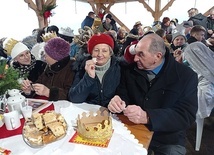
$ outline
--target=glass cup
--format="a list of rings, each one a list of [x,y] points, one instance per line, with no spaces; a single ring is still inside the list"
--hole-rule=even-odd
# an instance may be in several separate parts
[[[27,106],[29,105],[22,107],[21,112],[22,110],[22,114],[25,119],[30,118],[31,118],[32,114],[32,106]]]

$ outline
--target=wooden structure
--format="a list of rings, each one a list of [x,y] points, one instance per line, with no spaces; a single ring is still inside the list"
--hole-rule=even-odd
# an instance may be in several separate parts
[[[93,11],[98,15],[100,10],[102,10],[106,13],[110,13],[114,19],[120,26],[125,28],[128,32],[129,30],[129,29],[123,22],[118,19],[114,13],[110,11],[111,6],[112,6],[116,3],[136,2],[142,3],[145,8],[150,12],[154,19],[154,21],[158,21],[164,12],[164,11],[168,10],[168,8],[172,6],[172,5],[175,0],[168,0],[167,4],[162,8],[161,7],[161,2],[164,2],[161,0],[155,0],[155,6],[153,10],[150,5],[146,2],[150,0],[75,0],[73,1],[78,1],[88,3],[91,5]],[[48,26],[48,19],[51,14],[51,8],[52,10],[55,5],[56,7],[56,0],[24,0],[28,5],[29,7],[30,8],[34,10],[38,18],[39,26],[39,28],[42,28]],[[209,12],[209,9],[208,11],[203,14],[206,16],[207,16]],[[213,7],[210,8],[213,8],[214,6]]]
[[[33,0],[24,0],[28,5],[28,7],[35,11],[36,14],[38,19],[39,27],[40,28],[42,28],[48,26],[48,19],[51,15],[51,10],[56,7],[56,0],[35,0],[35,4]]]
[[[77,0],[75,1],[88,2],[90,4],[93,10],[97,15],[101,9],[103,9],[105,13],[110,13],[114,19],[120,26],[125,28],[125,29],[129,31],[129,28],[121,21],[110,11],[111,6],[112,6],[116,3],[132,2],[135,1],[143,4],[143,5],[152,15],[155,21],[159,20],[163,13],[165,11],[172,5],[175,0],[169,0],[167,4],[162,8],[161,7],[161,0],[155,0],[155,9],[153,10],[149,4],[147,4],[146,0]]]

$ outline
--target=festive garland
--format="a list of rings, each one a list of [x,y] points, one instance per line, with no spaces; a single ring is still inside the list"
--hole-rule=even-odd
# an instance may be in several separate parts
[[[52,5],[43,5],[42,10],[40,12],[40,16],[42,16],[46,19],[53,15],[51,11],[58,6],[54,5],[56,4]]]

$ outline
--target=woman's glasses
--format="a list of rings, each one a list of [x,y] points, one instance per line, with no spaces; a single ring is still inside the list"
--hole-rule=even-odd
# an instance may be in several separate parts
[[[25,53],[18,55],[18,57],[21,61],[22,60],[26,57],[30,57],[31,54],[30,51],[26,51]]]

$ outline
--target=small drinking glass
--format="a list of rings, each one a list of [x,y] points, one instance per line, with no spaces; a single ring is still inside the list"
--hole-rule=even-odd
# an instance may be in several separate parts
[[[22,107],[21,111],[22,111],[23,116],[25,119],[25,120],[29,118],[31,118],[32,114],[32,106],[31,106],[25,105],[27,106]]]

